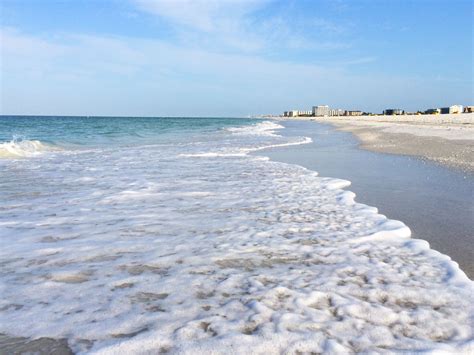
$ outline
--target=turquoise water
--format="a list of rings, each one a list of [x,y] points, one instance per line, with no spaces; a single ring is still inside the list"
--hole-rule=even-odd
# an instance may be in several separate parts
[[[65,146],[75,145],[80,146],[133,145],[160,143],[170,143],[189,139],[190,135],[204,134],[222,129],[226,127],[246,125],[256,120],[237,118],[180,118],[120,117],[66,117],[0,116],[0,144],[14,139],[19,140],[38,140],[44,143]]]

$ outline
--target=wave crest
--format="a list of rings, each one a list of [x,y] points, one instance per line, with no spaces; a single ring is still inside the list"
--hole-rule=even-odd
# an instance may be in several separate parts
[[[225,129],[231,132],[235,135],[251,135],[266,136],[270,136],[274,135],[274,131],[285,127],[272,121],[264,121],[256,124],[248,125],[241,127],[232,127]]]
[[[44,143],[38,140],[32,140],[13,138],[11,141],[0,143],[0,158],[23,158],[39,156],[45,152],[52,151],[56,151],[60,149],[49,144]]]

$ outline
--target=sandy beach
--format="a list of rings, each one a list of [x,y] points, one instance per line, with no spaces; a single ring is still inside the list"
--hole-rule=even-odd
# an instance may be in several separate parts
[[[361,147],[371,151],[395,154],[413,155],[434,161],[445,166],[457,168],[470,173],[474,173],[474,114],[460,114],[456,115],[415,115],[393,116],[366,116],[350,118],[346,117],[336,117],[310,118],[313,120],[324,123],[331,123],[341,130],[352,132],[361,142]]]

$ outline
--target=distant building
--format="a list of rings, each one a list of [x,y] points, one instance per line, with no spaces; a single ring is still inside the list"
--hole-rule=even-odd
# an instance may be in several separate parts
[[[386,115],[403,115],[404,113],[405,112],[401,109],[388,109],[384,110],[383,114]]]
[[[450,111],[451,111],[450,113],[458,114],[463,112],[463,106],[461,105],[454,105],[450,107]]]
[[[312,111],[300,111],[298,112],[299,116],[310,116],[312,115]]]
[[[360,116],[362,115],[362,111],[356,110],[346,110],[344,114],[346,116]]]
[[[428,109],[423,113],[428,114],[440,114],[441,112],[442,111],[438,108],[434,108],[436,109]]]
[[[461,105],[451,105],[453,106],[441,108],[441,114],[455,114],[462,113],[463,111],[463,106]]]
[[[330,109],[329,112],[329,116],[343,116],[345,113],[345,111],[341,109]]]
[[[310,116],[312,115],[312,111],[305,111],[295,110],[292,110],[288,111],[284,111],[283,116],[284,117],[291,117]]]
[[[312,111],[312,115],[315,116],[329,116],[329,110],[330,112],[329,106],[325,105],[321,105],[317,106],[313,106]]]
[[[473,113],[474,111],[474,106],[465,106],[464,109],[464,113]]]

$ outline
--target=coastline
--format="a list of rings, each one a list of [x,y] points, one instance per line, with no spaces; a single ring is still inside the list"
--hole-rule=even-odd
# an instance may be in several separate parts
[[[390,219],[399,220],[407,224],[412,231],[412,238],[426,240],[433,249],[450,256],[460,267],[470,279],[474,279],[474,266],[471,261],[474,256],[474,248],[472,244],[472,233],[474,226],[471,216],[474,210],[471,200],[474,183],[471,174],[464,174],[458,169],[453,169],[406,155],[387,154],[360,149],[359,141],[349,132],[343,132],[327,122],[311,122],[307,120],[292,120],[280,121],[286,127],[279,134],[291,136],[309,136],[313,142],[309,144],[266,149],[256,154],[266,156],[275,161],[299,165],[316,172],[323,177],[335,177],[351,181],[350,191],[355,192],[357,202],[377,207],[380,213],[385,215]]]
[[[309,118],[313,121],[332,124],[339,130],[353,133],[359,139],[361,148],[372,151],[382,153],[417,156],[423,159],[427,159],[447,167],[461,170],[466,173],[474,174],[474,114],[459,114],[457,115],[422,115],[386,116],[361,116],[352,118],[342,117]]]

